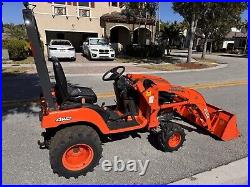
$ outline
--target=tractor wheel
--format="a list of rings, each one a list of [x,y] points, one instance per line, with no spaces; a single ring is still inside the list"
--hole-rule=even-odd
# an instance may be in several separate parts
[[[182,146],[184,141],[185,141],[185,133],[183,129],[176,123],[170,121],[166,124],[164,125],[158,135],[158,139],[160,147],[161,147],[162,151],[167,152],[172,152],[177,150]]]
[[[81,175],[86,175],[87,172],[93,171],[93,168],[98,165],[102,154],[102,148],[100,139],[98,133],[92,128],[88,126],[82,126],[75,126],[67,127],[57,132],[53,138],[52,138],[49,151],[51,167],[54,173],[56,173],[60,176],[64,176],[66,178],[72,177],[76,178]]]

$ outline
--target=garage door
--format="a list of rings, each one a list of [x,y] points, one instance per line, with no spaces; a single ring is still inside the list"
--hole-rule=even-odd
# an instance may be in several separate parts
[[[79,32],[74,32],[56,31],[45,31],[46,33],[46,42],[48,43],[53,39],[62,39],[69,40],[75,48],[76,50],[76,52],[81,52],[81,48],[80,47],[85,40],[89,37],[98,37],[98,35],[97,33]]]

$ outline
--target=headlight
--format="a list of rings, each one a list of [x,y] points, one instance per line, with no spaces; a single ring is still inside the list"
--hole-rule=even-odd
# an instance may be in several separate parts
[[[114,52],[113,48],[112,50],[111,48],[110,52]]]
[[[67,50],[75,50],[75,48],[70,48]]]
[[[96,49],[91,49],[91,51],[99,51]]]
[[[57,50],[57,48],[55,48],[49,47],[50,50]]]

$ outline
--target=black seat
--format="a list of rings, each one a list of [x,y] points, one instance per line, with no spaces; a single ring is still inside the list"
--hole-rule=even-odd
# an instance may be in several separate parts
[[[86,103],[88,103],[92,104],[97,102],[97,97],[93,90],[91,88],[85,87],[79,87],[72,85],[68,84],[62,67],[60,63],[57,58],[53,58],[52,60],[53,64],[53,68],[56,81],[55,90],[56,88],[56,96],[59,104],[61,105],[65,105],[65,103],[72,103],[69,105],[76,106],[71,108],[74,108],[80,105],[75,103],[80,103],[82,102],[82,98],[84,98]],[[67,109],[71,107],[67,106],[66,106]],[[72,105],[73,102],[74,104]]]

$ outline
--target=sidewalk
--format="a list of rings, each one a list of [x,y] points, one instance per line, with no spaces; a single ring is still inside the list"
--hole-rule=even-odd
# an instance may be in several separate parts
[[[183,179],[179,181],[170,184],[176,185],[180,185],[183,184],[187,185],[200,184],[210,184],[208,185],[215,184],[239,184],[244,185],[248,184],[248,157],[247,157],[240,160],[233,162],[232,162],[227,165],[221,166],[217,168],[215,168],[210,171],[203,172],[188,178]]]

